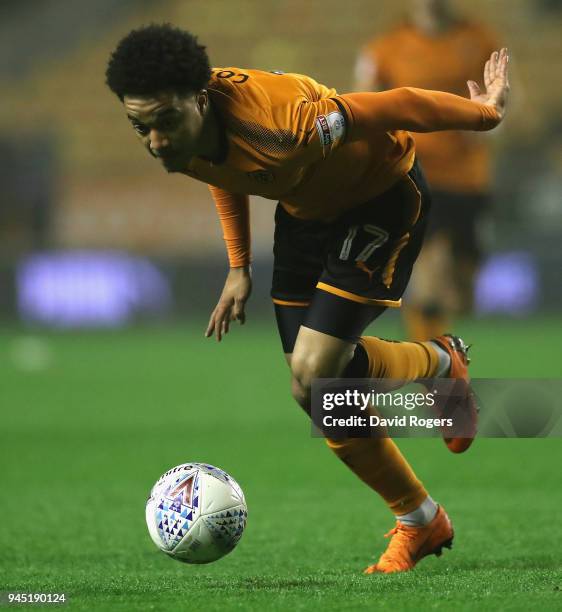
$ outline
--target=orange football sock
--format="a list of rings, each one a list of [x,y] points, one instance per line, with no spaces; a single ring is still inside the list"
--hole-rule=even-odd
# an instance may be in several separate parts
[[[360,343],[367,355],[369,363],[368,371],[366,376],[372,378],[379,378],[398,379],[402,381],[411,381],[420,378],[430,378],[436,375],[439,367],[439,359],[437,350],[430,342],[399,342],[383,340],[376,337],[364,336],[360,338]]]
[[[417,478],[412,469],[391,438],[348,438],[341,440],[326,439],[327,445],[358,477],[381,496],[395,515],[401,515],[409,513],[419,507],[428,494],[423,485]]]

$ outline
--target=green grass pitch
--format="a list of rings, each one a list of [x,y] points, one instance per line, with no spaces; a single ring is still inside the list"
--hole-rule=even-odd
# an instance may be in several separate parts
[[[363,576],[361,570],[381,553],[387,541],[381,536],[393,526],[393,519],[381,501],[338,462],[320,440],[311,438],[307,421],[288,395],[288,372],[272,325],[249,322],[245,328],[235,328],[221,345],[203,339],[203,325],[87,334],[39,334],[51,354],[46,368],[30,372],[15,366],[12,356],[21,333],[5,330],[0,336],[0,458],[2,522],[0,528],[0,590],[32,592],[67,592],[72,610],[440,610],[562,610],[561,440],[478,440],[468,454],[452,456],[439,439],[398,442],[435,499],[445,504],[457,530],[453,550],[424,560],[413,572],[390,576]],[[149,538],[144,521],[144,501],[155,479],[169,467],[189,460],[210,462],[232,473],[244,488],[249,506],[249,524],[237,550],[217,563],[205,566],[189,566],[175,562],[156,550]],[[486,377],[561,377],[562,326],[559,318],[542,320],[466,322],[457,328],[474,344],[472,375]],[[377,329],[384,338],[401,334],[394,318],[383,319]]]

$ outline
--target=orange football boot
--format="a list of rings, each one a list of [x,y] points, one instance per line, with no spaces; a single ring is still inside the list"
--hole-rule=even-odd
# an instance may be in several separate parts
[[[454,531],[450,520],[442,506],[438,506],[437,514],[428,525],[421,527],[413,527],[407,526],[398,521],[395,528],[388,532],[384,537],[391,537],[391,541],[377,563],[366,568],[365,574],[401,572],[411,570],[419,560],[428,555],[434,554],[440,557],[443,547],[451,549],[454,536]]]
[[[445,427],[444,434],[444,441],[450,451],[454,453],[461,453],[466,451],[472,443],[477,433],[478,415],[479,409],[476,397],[470,385],[470,377],[468,373],[468,366],[470,362],[468,355],[469,346],[459,337],[450,334],[446,334],[430,340],[436,343],[449,354],[451,362],[450,370],[447,378],[456,380],[453,388],[444,398],[437,395],[435,407],[439,418],[454,417],[455,426],[463,431],[464,437],[447,437]],[[430,389],[430,382],[426,386]]]

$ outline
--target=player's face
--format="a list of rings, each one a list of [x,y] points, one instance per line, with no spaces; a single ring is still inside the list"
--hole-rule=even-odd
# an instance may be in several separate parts
[[[176,172],[184,170],[193,156],[197,156],[201,151],[202,134],[204,119],[208,104],[208,99],[206,91],[187,95],[165,92],[151,96],[138,96],[128,95],[124,97],[124,104],[128,118],[138,137],[152,156],[160,160],[167,172]]]

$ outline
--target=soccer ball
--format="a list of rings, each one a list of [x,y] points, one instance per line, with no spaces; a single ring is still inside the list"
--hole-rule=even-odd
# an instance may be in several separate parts
[[[150,536],[158,548],[175,559],[188,563],[201,564],[215,561],[232,551],[241,537],[246,525],[247,517],[247,508],[243,492],[235,480],[223,470],[208,464],[198,463],[185,463],[168,470],[158,480],[152,489],[146,505],[146,519]]]

